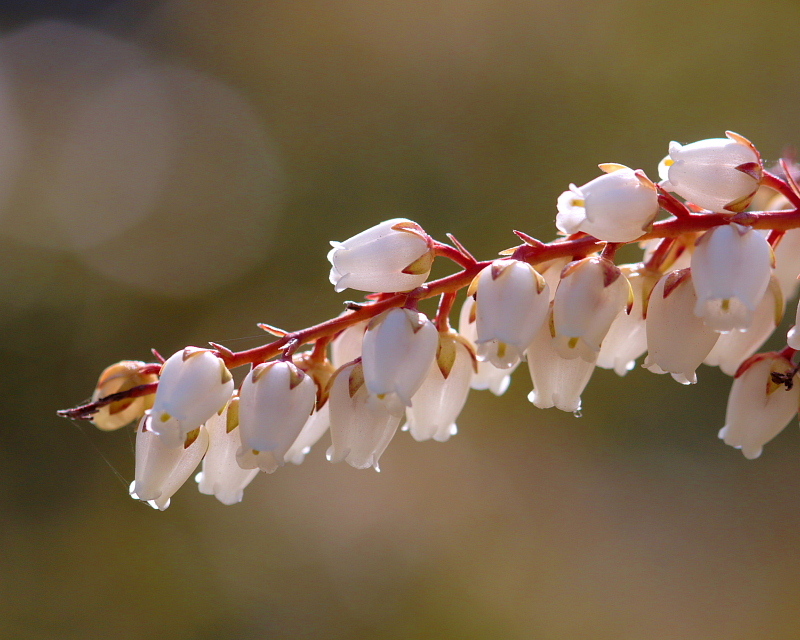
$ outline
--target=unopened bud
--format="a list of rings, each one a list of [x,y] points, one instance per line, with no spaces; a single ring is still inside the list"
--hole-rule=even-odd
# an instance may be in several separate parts
[[[138,386],[156,382],[158,378],[155,374],[144,374],[140,373],[142,367],[147,366],[142,361],[121,361],[106,368],[100,376],[92,398],[93,402],[110,395],[128,390]],[[143,416],[145,411],[153,406],[154,394],[119,400],[100,408],[92,418],[93,424],[102,430],[109,431],[118,429]]]
[[[331,264],[330,281],[338,292],[348,288],[375,293],[410,291],[423,284],[429,275],[434,256],[431,239],[418,224],[406,219],[399,218],[385,221],[358,234],[343,242],[331,242],[332,248],[327,257]]]

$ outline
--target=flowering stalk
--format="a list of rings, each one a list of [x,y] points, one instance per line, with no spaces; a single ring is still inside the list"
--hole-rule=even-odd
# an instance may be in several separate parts
[[[331,337],[352,325],[371,318],[391,308],[403,306],[410,297],[421,300],[447,293],[456,292],[466,287],[482,269],[491,264],[492,260],[477,262],[454,274],[424,284],[409,293],[398,293],[374,302],[367,302],[345,315],[290,333],[265,345],[237,352],[216,348],[216,353],[229,369],[266,361],[279,355],[284,347],[293,339],[299,346],[316,342],[320,338]],[[706,231],[714,227],[734,221],[754,228],[784,231],[800,227],[800,204],[788,210],[745,212],[732,216],[718,213],[692,214],[683,218],[672,218],[654,223],[652,231],[643,235],[638,241],[665,238],[674,238],[686,233]],[[590,235],[567,240],[558,240],[535,247],[525,243],[514,248],[515,257],[534,265],[558,258],[586,254],[602,247],[604,243]],[[150,383],[108,396],[86,404],[59,411],[58,415],[65,418],[84,419],[91,417],[103,406],[127,398],[135,398],[154,393],[158,383]],[[786,183],[783,190],[791,191]]]
[[[109,431],[143,415],[136,455],[144,461],[136,495],[164,507],[194,460],[178,464],[198,436],[214,432],[217,443],[201,474],[201,489],[226,503],[237,502],[255,467],[270,473],[287,461],[298,463],[328,429],[333,443],[327,458],[361,468],[374,467],[403,419],[415,440],[448,440],[471,387],[502,394],[520,360],[527,360],[534,388],[529,398],[537,407],[579,411],[583,390],[597,365],[624,375],[646,351],[645,367],[686,384],[696,382],[695,371],[703,361],[730,374],[738,368],[722,438],[751,457],[797,412],[795,349],[800,343],[796,326],[788,336],[789,347],[777,354],[754,354],[780,321],[786,296],[793,296],[800,231],[800,192],[788,162],[781,163],[785,178],[764,170],[759,151],[744,137],[728,132],[726,136],[683,145],[673,142],[660,168],[662,183],[652,183],[643,172],[612,163],[600,165],[605,175],[561,194],[556,225],[566,237],[547,243],[515,230],[522,243],[500,252],[501,259],[479,261],[451,234],[449,245],[432,239],[415,221],[399,218],[380,223],[342,242],[332,242],[330,280],[337,291],[351,288],[369,293],[365,302],[347,302],[344,314],[296,332],[259,324],[276,339],[262,346],[238,352],[212,342],[211,349],[186,348],[160,363],[121,362],[104,371],[90,404],[58,412],[65,417],[92,418],[98,427]],[[639,242],[646,253],[640,263],[618,266],[614,261],[619,247]],[[461,270],[437,280],[426,282],[436,257],[451,259]],[[450,328],[450,316],[458,291],[468,289],[457,332]],[[434,323],[418,310],[419,301],[440,295]],[[237,392],[228,370],[245,365],[254,367]],[[220,415],[241,403],[239,424],[220,428]],[[756,407],[743,423],[744,405]],[[662,210],[672,217],[654,221]]]

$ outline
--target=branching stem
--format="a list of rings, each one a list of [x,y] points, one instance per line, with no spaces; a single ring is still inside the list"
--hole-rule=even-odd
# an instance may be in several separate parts
[[[365,302],[348,304],[349,313],[295,332],[285,332],[269,325],[259,325],[279,338],[265,345],[237,352],[212,343],[217,354],[229,369],[267,361],[280,355],[288,357],[303,345],[316,343],[315,352],[323,351],[328,342],[347,327],[376,316],[386,310],[436,296],[443,296],[436,322],[440,330],[447,325],[447,318],[458,291],[467,286],[493,260],[477,261],[462,247],[457,248],[435,241],[434,248],[437,255],[446,257],[463,268],[459,272],[424,284],[412,292],[373,296]],[[772,231],[773,237],[780,232],[800,227],[800,197],[788,182],[772,174],[765,173],[763,184],[781,193],[794,205],[794,209],[736,214],[724,213],[692,213],[683,204],[662,190],[659,197],[662,207],[674,216],[654,223],[651,230],[635,242],[660,238],[664,240],[655,255],[666,254],[669,243],[665,239],[676,238],[686,233],[701,232],[719,225],[734,222]],[[605,247],[607,252],[615,251],[616,247],[584,234],[577,235],[547,243],[543,243],[521,233],[517,233],[526,242],[506,252],[533,265],[564,257],[582,257]],[[119,400],[147,395],[155,392],[158,383],[151,383],[108,396],[91,403],[58,412],[61,416],[72,418],[89,418],[102,407]],[[159,373],[161,363],[146,364],[142,373]]]

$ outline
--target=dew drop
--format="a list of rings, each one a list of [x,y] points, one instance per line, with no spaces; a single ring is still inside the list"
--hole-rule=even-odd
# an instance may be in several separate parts
[[[581,418],[583,414],[582,413],[580,410],[577,410],[573,412],[573,416],[576,418]]]

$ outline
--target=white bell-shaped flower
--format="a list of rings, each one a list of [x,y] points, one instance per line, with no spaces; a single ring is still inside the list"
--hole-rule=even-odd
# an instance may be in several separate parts
[[[372,467],[379,471],[379,460],[395,433],[400,423],[401,416],[390,413],[383,403],[375,402],[365,384],[363,367],[359,361],[344,366],[335,373],[332,379],[329,393],[331,445],[327,453],[328,460],[332,462],[346,462],[355,468],[362,469]]]
[[[711,366],[717,366],[728,375],[733,376],[743,362],[758,350],[773,332],[782,319],[784,311],[783,297],[777,279],[773,276],[765,294],[756,308],[750,328],[745,332],[737,331],[721,334],[714,347],[705,359],[704,364]]]
[[[477,361],[470,345],[461,337],[452,332],[448,334],[440,334],[437,354],[422,385],[415,395],[413,406],[407,408],[406,412],[407,422],[406,426],[415,440],[420,441],[433,439],[442,443],[457,433],[456,419],[466,403],[472,377],[476,369]]]
[[[672,141],[669,147],[669,155],[659,164],[659,173],[665,189],[673,192],[697,206],[717,212],[742,212],[748,207],[758,188],[763,175],[763,169],[759,153],[750,141],[737,134],[726,131],[726,138],[707,139],[684,145]]]
[[[363,339],[369,321],[366,320],[349,326],[342,331],[331,343],[331,362],[334,368],[337,369],[361,356]]]
[[[183,442],[187,434],[197,428],[212,416],[223,409],[231,397],[234,385],[232,377],[222,360],[209,350],[192,347],[188,347],[168,358],[162,367],[157,392],[152,410],[149,429],[176,445]]]
[[[603,340],[616,316],[623,310],[632,306],[633,302],[630,285],[619,269],[607,259],[600,257],[589,257],[572,263],[565,268],[553,301],[553,319],[555,335],[554,347],[561,356],[568,359],[579,357],[594,364],[597,358]]]
[[[538,408],[548,408],[555,407],[561,410],[574,413],[581,409],[581,394],[587,385],[595,367],[594,362],[578,358],[564,359],[558,352],[551,331],[550,322],[546,322],[539,330],[527,353],[527,360],[533,388],[527,399]]]
[[[787,345],[794,349],[800,350],[800,304],[798,304],[796,314],[795,323],[788,332],[787,337]]]
[[[410,291],[423,284],[429,275],[434,257],[432,240],[418,224],[406,219],[398,218],[385,221],[362,232],[343,242],[332,241],[328,259],[331,263],[330,281],[338,293],[348,288],[375,293]]]
[[[763,446],[778,434],[797,414],[800,397],[800,386],[792,362],[775,352],[757,355],[743,365],[733,383],[728,400],[725,424],[718,435],[727,444],[741,450],[746,458],[754,459],[760,456]],[[774,380],[773,374],[786,377],[788,384]]]
[[[558,199],[556,225],[561,232],[568,235],[581,231],[608,242],[632,242],[644,234],[659,211],[658,196],[655,185],[643,175],[627,167],[617,164],[600,164],[600,168],[606,173],[579,187],[573,184]]]
[[[634,368],[636,359],[645,353],[647,349],[646,327],[644,316],[644,303],[648,298],[659,277],[658,273],[648,269],[641,264],[636,265],[624,265],[619,268],[631,286],[634,301],[629,314],[625,308],[618,313],[603,341],[597,360],[597,366],[606,369],[613,369],[618,375],[623,376]]]
[[[682,384],[696,384],[695,371],[707,356],[720,336],[693,313],[697,300],[692,281],[690,268],[671,272],[662,277],[656,285],[649,299],[646,317],[646,328],[648,351],[643,366],[656,374],[670,373],[674,379]]]
[[[421,385],[435,356],[438,345],[438,332],[433,324],[424,314],[408,309],[392,308],[372,319],[364,336],[362,358],[363,370],[367,389],[392,412],[399,417],[403,415],[407,406],[411,406],[412,397]]]
[[[778,279],[785,299],[789,300],[796,296],[800,282],[797,277],[800,272],[800,228],[787,230],[774,250],[775,262],[775,275]]]
[[[205,423],[205,428],[208,432],[209,442],[208,450],[203,458],[201,471],[195,477],[200,493],[207,495],[214,495],[222,504],[231,505],[242,501],[244,490],[260,471],[256,468],[252,469],[243,469],[237,464],[236,455],[241,445],[240,430],[238,426],[238,398],[233,398],[226,409],[222,414],[216,414]]]
[[[560,257],[538,264],[536,268],[545,280],[548,286],[550,301],[552,301],[560,281],[562,272],[567,265],[574,260],[570,257]]]
[[[473,375],[470,386],[473,390],[490,390],[494,395],[500,396],[508,389],[511,379],[511,375],[519,365],[519,361],[510,368],[502,369],[496,367],[488,361],[477,361],[477,372]],[[475,342],[477,338],[475,306],[475,299],[468,295],[461,309],[459,319],[459,334],[476,350]]]
[[[135,479],[130,486],[130,495],[135,499],[146,501],[154,508],[164,511],[169,505],[170,499],[192,474],[208,449],[209,439],[205,427],[196,428],[185,442],[174,443],[171,439],[156,434],[150,428],[152,415],[146,414],[141,420],[137,429],[135,452]]]
[[[749,227],[733,224],[714,227],[698,239],[691,263],[692,278],[697,297],[695,314],[703,319],[708,326],[717,331],[724,332],[735,330],[744,331],[750,327],[756,307],[764,295],[770,280],[773,256],[770,246],[763,235]]]
[[[298,354],[293,358],[293,362],[313,379],[316,385],[317,393],[317,399],[315,409],[305,422],[302,429],[292,445],[284,456],[284,461],[299,465],[304,461],[306,455],[328,429],[330,424],[329,413],[329,406],[327,392],[329,382],[334,370],[333,366],[325,358],[319,359],[313,350]],[[347,361],[353,361],[356,356]]]
[[[317,390],[313,379],[290,361],[272,361],[256,366],[243,381],[239,393],[239,426],[242,445],[237,454],[238,465],[246,469],[258,468],[270,474],[284,464],[284,457],[297,438],[315,406]]]
[[[324,405],[312,413],[309,417],[295,441],[284,456],[285,461],[298,465],[302,463],[311,449],[321,438],[330,427],[330,423],[329,402],[326,401]]]
[[[477,356],[479,360],[486,361],[501,369],[508,369],[519,362],[545,319],[549,303],[549,289],[543,277],[530,264],[514,259],[500,259],[483,269],[471,286],[470,293],[474,293],[476,302],[476,338]]]
[[[121,361],[106,368],[101,374],[92,397],[92,402],[115,393],[126,391],[134,387],[152,383],[158,380],[155,374],[140,374],[142,367],[146,366],[144,362],[136,361]],[[128,398],[114,402],[102,407],[92,417],[91,422],[100,429],[106,431],[115,430],[141,418],[145,411],[153,406],[154,395],[150,394],[136,398]]]

